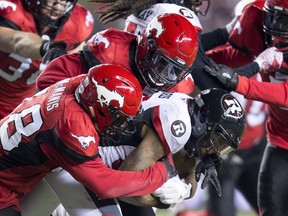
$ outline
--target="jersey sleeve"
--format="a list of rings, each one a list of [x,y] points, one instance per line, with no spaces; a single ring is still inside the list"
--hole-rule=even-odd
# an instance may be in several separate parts
[[[87,73],[87,70],[80,60],[80,55],[77,53],[73,54],[70,54],[61,56],[50,62],[47,66],[38,77],[36,82],[37,86],[38,89],[41,90],[61,80],[83,74]]]
[[[241,76],[238,76],[239,79],[238,84],[236,91],[237,92],[244,95],[248,99],[254,100],[258,100],[268,104],[274,104],[279,106],[288,107],[288,81],[271,83],[269,82],[259,82],[256,80],[249,79],[245,77]],[[271,75],[269,79],[273,79]]]
[[[229,41],[232,46],[240,50],[248,56],[253,58],[261,53],[265,49],[264,46],[262,19],[263,19],[263,11],[254,5],[250,4],[244,9],[243,13],[236,24],[233,30],[229,36]]]
[[[119,171],[108,168],[99,157],[97,157],[81,163],[72,160],[53,146],[49,144],[41,145],[41,148],[45,155],[56,165],[63,168],[68,172],[78,181],[86,187],[93,191],[101,199],[129,196],[139,196],[151,193],[168,180],[167,170],[164,164],[160,162],[157,162],[149,168],[144,170],[135,172],[131,171]]]
[[[85,8],[78,4],[76,4],[71,15],[67,21],[64,25],[61,31],[57,36],[55,40],[58,41],[65,41],[68,45],[68,50],[73,49],[75,45],[77,45],[86,40],[91,34],[93,30],[94,26],[94,19],[90,11],[86,10]]]
[[[219,64],[223,64],[233,68],[239,67],[250,63],[252,59],[239,50],[236,49],[231,46],[226,44],[227,45],[220,46],[206,52],[206,55],[211,58],[216,62]]]
[[[70,99],[65,101],[65,107],[69,107],[69,109],[64,109],[64,116],[60,120],[55,127],[56,136],[59,138],[57,147],[61,149],[67,153],[71,157],[79,161],[86,160],[100,156],[98,152],[99,141],[99,137],[92,122],[90,118],[83,110],[75,101],[72,97]]]
[[[150,100],[147,103],[143,102],[144,106],[143,105],[144,109],[148,108],[152,108],[151,116],[152,124],[160,139],[165,149],[167,154],[173,154],[179,151],[187,142],[191,134],[191,120],[188,112],[187,105],[187,100],[180,97],[185,94],[165,93],[157,93],[148,99]],[[152,107],[149,107],[149,103],[152,104],[159,104]],[[156,96],[160,97],[158,103]]]

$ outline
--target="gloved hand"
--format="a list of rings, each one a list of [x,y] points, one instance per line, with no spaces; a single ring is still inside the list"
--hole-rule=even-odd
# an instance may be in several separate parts
[[[43,57],[49,49],[50,43],[50,37],[47,35],[42,35],[42,43],[40,47],[40,55]]]
[[[66,49],[67,45],[66,43],[61,41],[62,42],[56,42],[50,43],[48,51],[46,53],[43,58],[42,62],[45,64],[47,64],[54,59],[62,55],[67,54],[67,53]]]
[[[215,77],[225,86],[231,90],[235,90],[237,88],[238,82],[238,77],[237,73],[233,71],[233,69],[227,66],[219,64],[219,65],[215,63],[212,59],[209,59],[209,65],[205,65],[205,71],[209,73],[211,75]]]
[[[163,163],[166,167],[168,175],[168,179],[169,179],[178,175],[178,173],[174,166],[171,165],[169,161],[168,157],[162,157],[159,161]]]
[[[218,173],[220,170],[222,162],[222,159],[218,154],[214,153],[213,154],[209,154],[203,157],[196,167],[196,180],[197,182],[200,180],[201,174],[204,174],[204,178],[201,185],[201,189],[203,189],[207,186],[208,182],[212,181],[211,182],[215,188],[219,197],[221,197],[222,193],[221,190],[221,186],[218,177]]]
[[[189,183],[187,184],[181,181],[178,175],[171,178],[166,182],[152,194],[153,196],[158,197],[159,197],[159,199],[162,203],[171,205],[173,206],[187,198],[190,197],[191,193],[192,185]]]
[[[258,55],[258,57],[253,61],[257,63],[258,63],[261,72],[262,70],[266,71],[271,70],[276,70],[280,68],[283,61],[283,53],[276,49],[278,48],[275,47],[270,47]]]
[[[236,16],[230,21],[231,22],[226,25],[226,29],[229,36],[230,34],[234,28],[240,16]]]

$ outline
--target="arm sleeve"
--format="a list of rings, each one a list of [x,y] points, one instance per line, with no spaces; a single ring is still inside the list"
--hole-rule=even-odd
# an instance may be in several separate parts
[[[288,107],[288,82],[280,83],[258,82],[259,81],[249,79],[243,76],[238,76],[239,82],[238,80],[238,85],[236,91],[237,92],[244,95],[247,99],[256,100],[261,101],[268,104],[272,104],[285,107]]]
[[[203,47],[204,51],[207,51],[216,47],[220,45],[221,45],[225,44],[228,40],[229,35],[228,34],[226,30],[226,28],[219,28],[212,31],[205,33],[201,34],[200,39],[200,41]]]
[[[235,69],[233,70],[239,75],[241,75],[249,78],[250,77],[254,75],[259,72],[260,69],[258,64],[255,62],[253,62],[251,63]]]
[[[72,175],[75,179],[95,193],[99,197],[102,199],[119,197],[124,196],[138,196],[151,193],[167,181],[168,177],[166,166],[162,162],[157,162],[149,168],[142,171],[119,171],[108,168],[99,157],[95,158],[83,163],[77,163],[71,160],[64,154],[48,143],[47,145],[41,145],[43,151],[48,158],[56,164],[64,169]]]
[[[209,64],[209,57],[207,57],[201,45],[200,44],[199,49],[196,58],[196,59],[193,65],[192,76],[194,80],[195,85],[201,90],[203,90],[209,88],[220,88],[225,89],[229,91],[217,78],[212,76],[205,71],[205,65],[208,64]]]
[[[38,90],[42,90],[51,85],[59,81],[64,79],[69,78],[85,73],[87,73],[87,70],[80,60],[80,57],[78,53],[74,53],[76,54],[69,54],[61,56],[50,62],[37,79],[37,86]]]

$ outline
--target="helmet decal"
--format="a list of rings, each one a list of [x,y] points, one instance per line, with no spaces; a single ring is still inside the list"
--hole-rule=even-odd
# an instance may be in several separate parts
[[[11,2],[5,1],[0,1],[0,10],[3,9],[10,7],[11,7],[13,11],[15,11],[17,6],[15,6],[17,5]]]
[[[242,117],[244,114],[243,110],[240,104],[235,98],[230,95],[227,94],[222,97],[222,106],[224,110],[223,116],[224,114],[225,118],[227,116],[232,117],[237,119]]]
[[[191,10],[189,10],[186,8],[181,8],[179,11],[180,14],[187,18],[193,19],[193,12],[192,14]]]
[[[73,135],[71,136],[77,139],[80,143],[82,148],[87,149],[89,147],[90,143],[91,142],[95,143],[95,138],[92,136],[79,136],[75,135],[72,133],[69,134]]]
[[[96,45],[101,44],[99,43],[104,43],[104,47],[107,48],[109,47],[110,43],[107,38],[102,35],[99,33],[97,33],[93,41],[93,44]]]
[[[159,38],[161,34],[162,34],[165,29],[163,27],[162,22],[159,21],[159,19],[155,19],[157,20],[153,23],[153,25],[154,26],[150,25],[152,23],[149,23],[148,27],[147,25],[148,31],[149,32],[157,38]]]
[[[171,126],[171,133],[176,137],[180,137],[184,135],[186,131],[186,126],[184,122],[180,120],[177,120],[173,122]]]
[[[100,106],[103,107],[105,103],[108,107],[110,105],[111,101],[115,100],[118,101],[120,109],[124,104],[124,96],[121,95],[116,91],[115,90],[111,91],[104,86],[100,85],[93,77],[92,80],[93,83],[95,84],[98,97],[97,102],[98,102],[102,105]]]

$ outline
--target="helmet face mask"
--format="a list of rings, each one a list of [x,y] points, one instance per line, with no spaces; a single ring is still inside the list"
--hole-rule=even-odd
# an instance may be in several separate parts
[[[267,46],[270,46],[273,40],[273,37],[280,38],[288,40],[288,4],[287,2],[286,4],[284,0],[277,0],[273,1],[271,0],[267,0],[264,6],[263,11],[264,9],[263,28],[264,32],[266,35],[265,42]]]
[[[186,18],[178,14],[164,14],[154,18],[148,25],[146,29],[145,34],[140,37],[136,53],[136,63],[142,78],[147,86],[154,91],[160,91],[158,90],[166,91],[173,87],[188,75],[191,70],[192,66],[197,54],[198,48],[198,40],[195,28]]]
[[[142,89],[138,81],[131,72],[120,66],[107,64],[96,66],[90,69],[88,73],[76,90],[75,93],[76,100],[84,109],[97,126],[97,131],[108,139],[115,141],[121,136],[119,135],[131,136],[136,131],[134,121],[141,111],[142,93]]]
[[[185,149],[191,157],[202,157],[208,154],[215,153],[223,156],[233,150],[237,149],[245,129],[245,117],[243,109],[238,101],[232,95],[225,91],[220,89],[212,89],[203,91],[198,97],[196,97],[194,102],[192,101],[189,109],[192,125],[192,130],[190,138],[188,142],[185,146]]]
[[[77,2],[76,0],[63,0],[59,1],[53,0],[23,0],[24,5],[26,9],[27,10],[33,13],[33,15],[37,24],[37,27],[39,32],[44,34],[49,35],[50,38],[54,39],[65,23],[70,16]],[[42,32],[44,28],[49,29],[44,32]]]
[[[193,67],[188,68],[183,60],[177,57],[177,56],[172,59],[163,54],[157,47],[156,42],[152,39],[148,40],[149,48],[147,57],[147,61],[148,69],[143,73],[144,79],[146,83],[151,89],[155,89],[168,90],[174,86],[178,83],[189,74]]]
[[[220,155],[221,156],[223,156],[234,150],[238,144],[234,143],[234,142],[231,138],[227,132],[221,125],[215,124],[212,130],[206,132],[197,140],[196,145],[198,149],[198,153],[199,157],[205,156],[207,154],[216,153]],[[235,148],[231,146],[236,146]]]
[[[129,116],[124,113],[118,109],[114,109],[116,108],[111,106],[110,108],[109,106],[109,111],[111,112],[111,116],[112,120],[110,125],[104,127],[103,134],[102,134],[115,142],[119,142],[120,137],[119,134],[121,134],[121,136],[126,136],[128,137],[133,135],[136,131],[136,129],[135,122],[138,121],[142,114],[142,108],[139,109],[139,111],[136,116]]]

